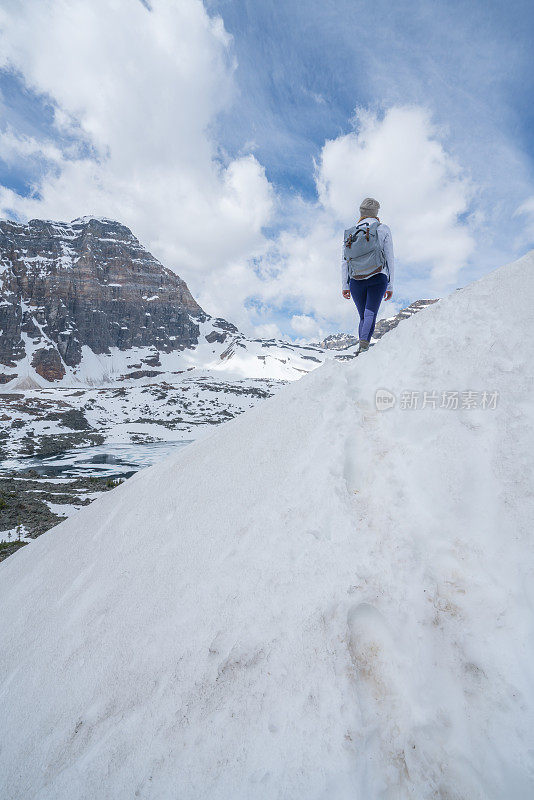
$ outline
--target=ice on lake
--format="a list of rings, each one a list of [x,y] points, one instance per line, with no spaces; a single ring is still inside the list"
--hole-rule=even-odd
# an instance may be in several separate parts
[[[179,448],[188,445],[190,440],[133,444],[127,443],[107,444],[69,450],[46,458],[28,457],[3,461],[3,469],[13,471],[35,470],[38,474],[48,477],[63,477],[67,478],[96,477],[126,478],[138,471],[163,459]]]

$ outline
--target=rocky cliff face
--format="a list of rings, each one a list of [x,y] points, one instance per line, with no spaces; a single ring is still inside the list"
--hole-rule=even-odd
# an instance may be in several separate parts
[[[37,220],[24,224],[7,221],[0,222],[0,266],[2,285],[0,301],[0,363],[11,369],[0,378],[0,383],[13,379],[13,369],[26,357],[37,374],[49,381],[61,380],[67,368],[77,366],[82,358],[82,346],[86,345],[96,354],[110,353],[110,347],[122,350],[149,347],[155,352],[145,361],[151,366],[157,365],[160,353],[183,350],[198,344],[199,324],[209,319],[193,298],[183,280],[160,264],[138,241],[128,228],[110,219],[82,218],[68,224]],[[219,335],[224,336],[223,325]]]

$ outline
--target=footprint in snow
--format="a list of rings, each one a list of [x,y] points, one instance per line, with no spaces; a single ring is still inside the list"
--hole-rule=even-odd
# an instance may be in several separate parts
[[[348,644],[350,656],[355,669],[358,697],[364,725],[389,715],[393,709],[392,701],[397,693],[395,683],[392,661],[394,657],[394,644],[386,621],[381,613],[373,606],[367,603],[360,603],[351,607],[347,614]]]

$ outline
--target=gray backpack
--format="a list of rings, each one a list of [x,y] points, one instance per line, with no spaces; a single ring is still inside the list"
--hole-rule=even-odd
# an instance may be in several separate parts
[[[382,224],[378,221],[371,223],[362,223],[354,228],[345,231],[344,246],[344,258],[348,264],[348,278],[363,279],[384,268],[385,264],[385,258],[378,239],[378,227]]]

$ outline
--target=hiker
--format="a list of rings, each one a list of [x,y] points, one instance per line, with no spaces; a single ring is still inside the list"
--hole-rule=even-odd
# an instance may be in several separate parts
[[[393,293],[394,259],[392,237],[389,227],[381,223],[377,215],[381,204],[373,198],[365,198],[360,205],[360,218],[357,224],[344,232],[342,268],[342,296],[348,300],[352,296],[360,317],[358,354],[369,349],[370,341],[374,331],[377,315],[382,299],[389,300]]]

